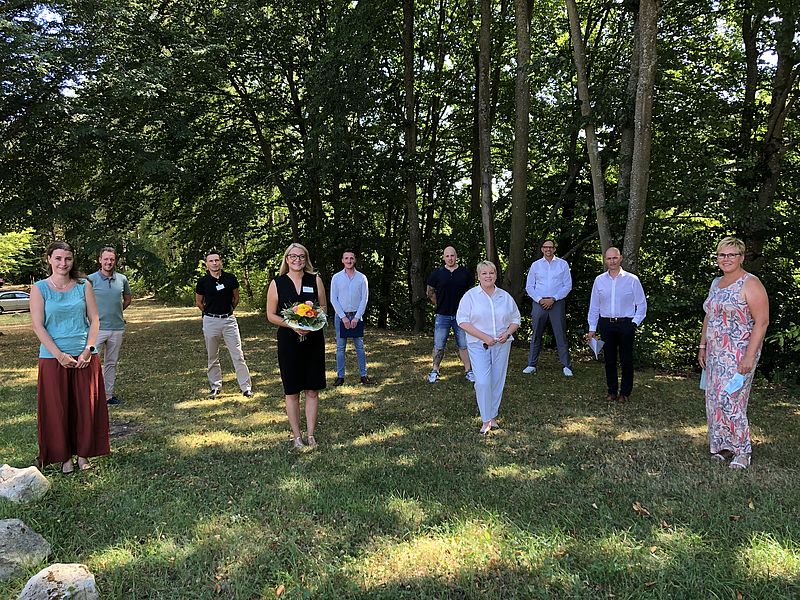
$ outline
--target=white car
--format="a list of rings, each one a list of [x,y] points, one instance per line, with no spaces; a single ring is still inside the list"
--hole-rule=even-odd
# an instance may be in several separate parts
[[[29,311],[29,302],[30,296],[27,292],[17,291],[5,291],[0,293],[0,314],[1,314],[7,311]]]

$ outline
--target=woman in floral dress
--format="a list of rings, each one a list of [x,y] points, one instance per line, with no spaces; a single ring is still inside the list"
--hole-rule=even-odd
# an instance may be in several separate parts
[[[749,467],[751,454],[751,441],[747,408],[752,381],[769,321],[769,303],[765,289],[759,279],[743,269],[745,247],[742,241],[733,237],[725,237],[717,246],[717,263],[723,274],[714,280],[704,304],[705,315],[697,359],[706,372],[706,407],[711,457],[721,462],[731,458],[730,468],[738,469]],[[737,373],[745,377],[741,388],[734,385]]]

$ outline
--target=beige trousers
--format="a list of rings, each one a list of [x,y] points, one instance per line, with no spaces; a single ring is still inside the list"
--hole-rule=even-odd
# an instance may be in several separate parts
[[[220,389],[222,385],[222,374],[219,357],[220,342],[224,342],[227,348],[234,366],[239,386],[242,393],[251,389],[251,382],[250,373],[245,361],[240,334],[236,317],[232,315],[226,318],[219,318],[207,316],[203,316],[203,331],[208,358],[208,379],[211,389]]]

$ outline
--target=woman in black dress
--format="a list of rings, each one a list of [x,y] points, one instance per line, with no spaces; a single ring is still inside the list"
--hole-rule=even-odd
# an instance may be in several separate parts
[[[307,427],[307,445],[316,446],[314,435],[318,409],[319,390],[326,388],[325,371],[325,343],[323,331],[307,332],[294,329],[281,316],[280,311],[298,302],[312,301],[318,304],[323,311],[327,313],[327,303],[324,285],[320,277],[315,272],[306,248],[301,244],[293,243],[286,249],[278,276],[269,284],[266,309],[268,321],[278,326],[277,341],[279,368],[284,389],[287,414],[292,431],[294,448],[301,448],[305,445],[301,435],[299,400],[301,391],[305,393],[305,408]]]

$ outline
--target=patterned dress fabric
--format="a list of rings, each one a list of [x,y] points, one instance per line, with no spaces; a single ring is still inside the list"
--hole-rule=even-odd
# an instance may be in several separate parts
[[[751,453],[751,439],[747,411],[747,406],[755,369],[747,375],[744,385],[734,393],[728,393],[723,390],[737,372],[737,366],[746,352],[754,324],[754,319],[742,295],[744,283],[751,275],[747,273],[725,288],[718,287],[719,278],[713,282],[707,298],[704,303],[704,309],[708,316],[706,343],[706,375],[707,379],[706,398],[706,409],[711,453],[728,450],[737,455]],[[755,362],[756,366],[760,356],[760,349]]]

